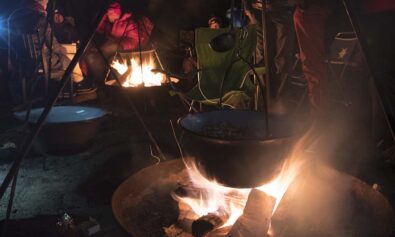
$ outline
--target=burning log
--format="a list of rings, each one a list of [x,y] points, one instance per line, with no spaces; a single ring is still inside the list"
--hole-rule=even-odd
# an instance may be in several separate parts
[[[275,203],[275,199],[261,191],[253,189],[250,193],[245,207],[243,213],[234,224],[231,229],[227,235],[227,237],[259,237],[266,236],[269,229],[272,213]]]
[[[192,235],[188,233],[187,234],[184,230],[173,224],[174,225],[172,225],[168,227],[164,227],[163,229],[167,237],[192,237]]]
[[[201,237],[205,236],[210,232],[215,230],[219,228],[223,225],[225,224],[229,217],[229,215],[223,210],[218,210],[218,211],[214,213],[210,213],[206,215],[201,217],[193,222],[192,225],[192,235],[195,237]]]
[[[129,66],[126,71],[122,74],[121,74],[118,72],[116,72],[118,79],[122,87],[125,82],[126,82],[132,71],[132,68]],[[114,79],[110,79],[112,80],[107,80],[105,83],[106,85],[111,86],[117,85],[117,81]]]
[[[119,78],[119,81],[122,86],[126,81],[128,77],[131,73],[132,72],[132,68],[129,66],[126,71],[126,72],[122,74]]]
[[[178,183],[178,187],[174,190],[171,193],[172,198],[176,201],[178,202],[179,213],[178,220],[178,226],[182,228],[185,232],[191,233],[192,231],[192,223],[199,217],[188,204],[183,201],[182,202],[182,198],[194,198],[196,199],[201,197],[202,193],[208,192],[206,191],[208,190],[201,189],[194,186],[192,182],[186,182],[184,183]]]
[[[194,212],[190,206],[182,202],[179,202],[178,205],[179,209],[178,224],[183,230],[189,233],[193,232],[192,231],[192,224],[198,217],[195,212]]]

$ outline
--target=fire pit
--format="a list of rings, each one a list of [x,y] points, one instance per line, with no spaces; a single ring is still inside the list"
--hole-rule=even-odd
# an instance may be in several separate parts
[[[162,73],[152,72],[152,69],[160,68],[158,59],[155,50],[148,50],[150,51],[134,52],[129,52],[125,51],[116,53],[117,55],[111,65],[114,70],[119,74],[119,79],[123,87],[153,87],[160,86],[166,82],[166,77]],[[115,80],[107,80],[106,83],[108,85],[112,85],[116,84]]]
[[[129,97],[136,101],[138,106],[143,107],[145,111],[148,105],[155,108],[158,103],[161,106],[166,106],[173,103],[170,98],[169,93],[169,86],[165,75],[159,72],[153,72],[152,69],[160,68],[159,60],[155,50],[146,50],[148,51],[136,52],[130,52],[126,51],[118,52],[111,65],[117,74],[118,78],[122,85],[121,89],[111,74],[105,81],[106,89],[109,94],[109,96],[116,99],[121,104],[125,103],[125,101],[120,90],[122,89],[127,93]]]
[[[264,225],[270,226],[270,236],[292,237],[298,236],[302,237],[333,236],[355,237],[368,236],[383,237],[388,235],[392,228],[393,213],[390,204],[380,193],[361,181],[353,177],[316,163],[305,163],[302,168],[302,172],[295,178],[283,197],[275,201],[277,206],[274,210],[258,211],[267,205],[272,207],[273,201],[272,195],[273,187],[259,188],[251,190],[235,190],[227,192],[228,197],[232,192],[238,191],[232,199],[246,195],[248,200],[243,200],[245,207],[231,221],[228,216],[227,223],[217,230],[210,233],[206,236],[226,236],[227,232],[231,231],[233,236],[239,236],[240,230],[246,231],[245,227],[251,224],[248,220],[248,215],[255,213],[270,215],[268,220],[257,216],[253,218],[258,224],[247,230],[250,236],[269,236],[257,232]],[[133,236],[137,237],[164,236],[166,231],[167,236],[191,236],[188,232],[171,235],[172,224],[180,225],[180,214],[184,210],[183,206],[193,204],[181,202],[182,194],[180,188],[197,178],[190,171],[191,167],[186,169],[181,160],[171,160],[142,170],[129,178],[120,185],[113,195],[112,206],[115,217],[124,229]],[[210,213],[205,213],[204,217],[198,217],[201,222],[210,219]],[[178,194],[178,203],[174,199],[174,193]],[[215,221],[209,223],[219,223],[220,221],[214,218]],[[201,204],[209,200],[200,200]],[[196,210],[191,205],[189,209]],[[229,189],[221,186],[219,192],[224,188]],[[211,182],[210,187],[216,184]],[[190,194],[197,190],[191,190]]]

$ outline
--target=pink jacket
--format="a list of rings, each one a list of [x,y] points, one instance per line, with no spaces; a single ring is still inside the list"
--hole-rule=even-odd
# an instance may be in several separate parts
[[[121,18],[113,23],[109,23],[107,16],[103,18],[97,29],[97,32],[113,37],[120,40],[120,44],[124,50],[137,50],[139,45],[139,35],[142,49],[147,46],[151,32],[152,32],[153,26],[152,22],[146,17],[142,17],[137,20],[132,19],[132,13],[124,13]]]

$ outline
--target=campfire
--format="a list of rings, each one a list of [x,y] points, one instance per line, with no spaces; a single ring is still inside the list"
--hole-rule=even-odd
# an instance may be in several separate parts
[[[261,186],[247,189],[227,187],[222,185],[214,180],[210,180],[201,174],[193,161],[188,159],[168,161],[147,168],[132,176],[123,183],[114,194],[112,204],[114,214],[121,225],[133,236],[206,237],[309,237],[325,236],[330,237],[354,237],[387,236],[391,230],[394,216],[389,202],[376,190],[356,178],[333,169],[310,157],[305,157],[304,146],[307,137],[301,138],[283,164],[281,169],[273,179]]]
[[[166,81],[166,77],[162,73],[152,72],[152,69],[157,69],[157,63],[155,58],[155,54],[154,50],[149,51],[144,51],[140,56],[140,53],[127,53],[119,54],[123,57],[115,59],[110,66],[117,71],[119,75],[119,79],[123,87],[139,87],[141,86],[146,87],[161,86]],[[115,83],[114,79],[113,81],[109,80],[106,84],[111,85]]]
[[[179,212],[178,223],[164,229],[168,237],[179,236],[181,232],[187,236],[191,234],[196,237],[203,236],[226,236],[230,237],[247,236],[271,236],[271,219],[288,188],[298,174],[301,166],[305,163],[304,158],[300,156],[300,152],[295,152],[287,159],[286,159],[278,176],[266,184],[252,189],[247,189],[226,187],[219,184],[214,180],[208,180],[201,174],[193,161],[185,163],[190,182],[186,183],[181,183],[178,188],[171,193],[172,197],[178,202],[179,208]]]

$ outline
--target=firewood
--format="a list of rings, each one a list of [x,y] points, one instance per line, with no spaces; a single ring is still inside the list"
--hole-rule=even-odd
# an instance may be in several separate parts
[[[197,219],[199,217],[188,204],[184,203],[181,200],[178,204],[179,209],[178,224],[184,231],[191,233],[192,231],[192,225],[193,221]]]
[[[163,227],[163,229],[165,233],[166,237],[192,237],[192,235],[188,233],[187,233],[180,228],[176,225],[172,224],[174,225],[172,225],[168,227]]]
[[[192,235],[195,237],[203,237],[207,235],[210,232],[219,228],[224,224],[225,224],[229,217],[229,215],[223,210],[218,210],[218,211],[214,213],[210,213],[206,215],[201,217],[193,222],[192,225]]]
[[[179,210],[179,215],[178,220],[183,219],[187,219],[194,220],[198,218],[199,217],[193,210],[189,205],[183,202],[179,202],[178,204]]]
[[[131,67],[128,67],[127,71],[124,73],[119,77],[119,81],[121,84],[122,85],[123,85],[125,81],[126,81],[132,70]]]
[[[272,213],[275,203],[275,199],[261,191],[253,189],[250,193],[245,207],[243,213],[234,224],[229,232],[228,231],[227,237],[261,237],[266,236],[269,229]]]
[[[177,221],[178,226],[182,228],[185,231],[191,233],[192,231],[192,223],[199,217],[188,204],[183,201],[182,198],[188,197],[189,198],[193,198],[195,199],[200,198],[203,192],[207,192],[206,190],[197,188],[194,186],[192,182],[186,182],[184,183],[178,183],[178,187],[170,193],[173,199],[178,202],[179,214]]]

